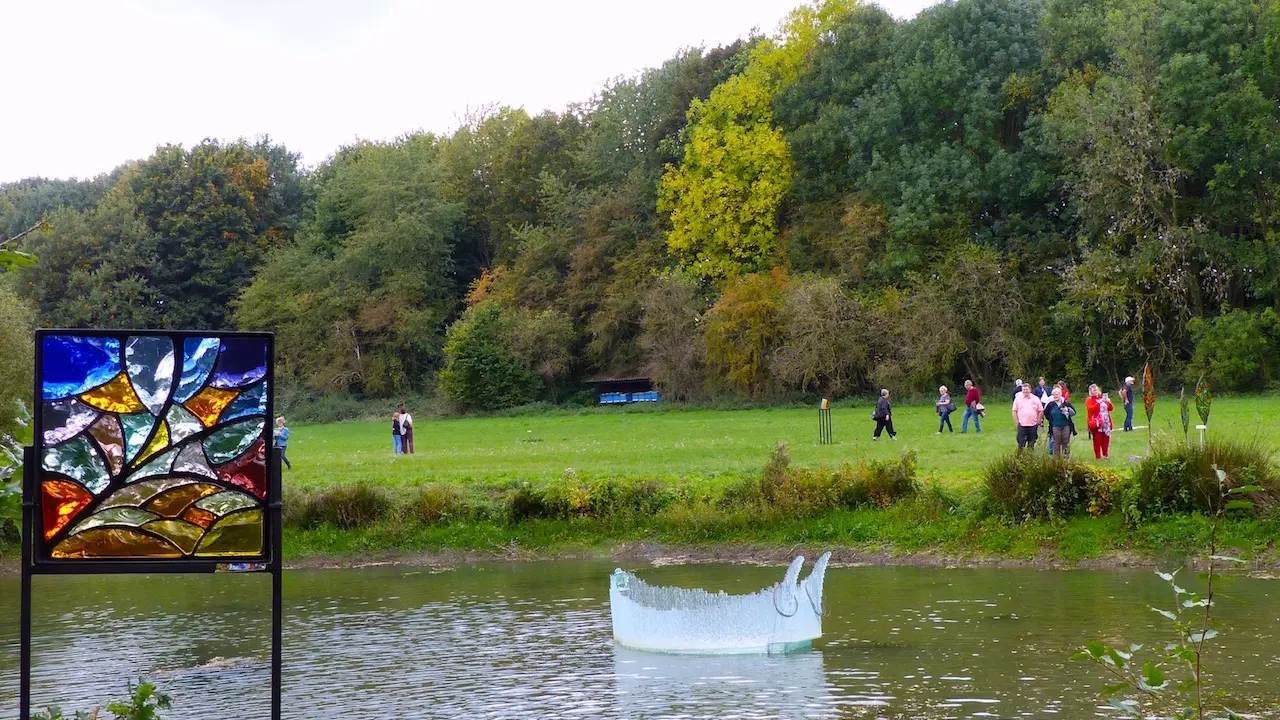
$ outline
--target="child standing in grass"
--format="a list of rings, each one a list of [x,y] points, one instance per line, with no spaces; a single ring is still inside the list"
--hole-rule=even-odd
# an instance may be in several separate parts
[[[286,465],[287,468],[291,469],[291,464],[286,455],[288,441],[290,432],[286,425],[286,420],[284,416],[276,417],[276,427],[274,433],[274,441],[275,447],[279,449],[282,462]]]

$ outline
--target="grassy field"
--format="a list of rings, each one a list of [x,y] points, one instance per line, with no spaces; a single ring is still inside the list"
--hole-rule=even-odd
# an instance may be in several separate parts
[[[582,477],[662,477],[709,483],[757,473],[778,441],[787,443],[795,465],[836,467],[863,459],[889,460],[898,457],[904,448],[916,449],[921,479],[963,484],[976,478],[989,461],[1015,447],[1013,423],[1006,402],[991,400],[982,433],[960,434],[960,414],[953,416],[956,433],[937,435],[937,414],[928,406],[897,407],[894,414],[898,440],[871,441],[870,404],[843,406],[833,410],[835,445],[818,445],[816,409],[800,408],[733,410],[666,409],[659,406],[591,409],[576,413],[555,411],[532,416],[418,419],[415,426],[416,455],[393,456],[388,421],[294,427],[288,454],[295,467],[285,474],[286,488],[317,489],[339,483],[366,482],[398,487],[435,481],[474,482],[554,479],[571,469]],[[1257,437],[1272,446],[1280,446],[1280,398],[1270,396],[1222,397],[1213,404],[1212,431],[1242,438]],[[1146,429],[1113,436],[1111,465],[1123,472],[1130,456],[1147,452]],[[1157,405],[1154,425],[1158,434],[1182,433],[1176,398],[1166,397]],[[1073,447],[1073,457],[1093,459],[1082,418]],[[1146,424],[1140,408],[1137,424]]]

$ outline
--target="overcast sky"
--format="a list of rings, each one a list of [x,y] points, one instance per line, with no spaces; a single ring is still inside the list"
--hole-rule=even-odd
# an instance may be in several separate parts
[[[495,104],[522,106],[532,113],[585,101],[611,78],[658,65],[684,47],[713,47],[747,35],[755,27],[771,34],[785,14],[802,0],[301,0],[85,0],[1,0],[4,108],[0,116],[0,183],[26,177],[90,177],[151,153],[158,144],[267,135],[302,154],[304,164],[314,165],[355,139],[385,140],[418,129],[445,133],[469,111]],[[910,17],[937,0],[880,0],[879,4],[898,17]]]

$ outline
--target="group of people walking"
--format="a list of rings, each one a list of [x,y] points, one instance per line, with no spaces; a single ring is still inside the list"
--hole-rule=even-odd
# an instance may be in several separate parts
[[[392,433],[394,454],[414,454],[413,418],[403,405],[393,413]]]
[[[1019,450],[1034,449],[1042,426],[1047,429],[1049,454],[1070,458],[1072,438],[1078,434],[1075,419],[1078,411],[1070,401],[1070,392],[1064,380],[1049,386],[1043,376],[1036,387],[1017,379],[1012,397],[1012,414],[1016,428],[1016,438]],[[1097,384],[1090,384],[1085,402],[1086,425],[1097,459],[1108,459],[1114,424],[1112,416],[1115,407],[1108,393],[1102,391]],[[985,408],[981,402],[981,392],[971,380],[965,380],[965,406],[961,434],[967,433],[971,419],[977,433],[981,433],[981,418],[985,416]],[[878,440],[886,429],[891,439],[896,439],[888,390],[883,389],[871,418],[877,423],[872,440]],[[945,430],[954,433],[950,415],[957,411],[957,406],[947,387],[941,385],[935,407],[939,417],[938,435]],[[1124,431],[1133,431],[1134,377],[1125,377],[1125,382],[1119,393],[1125,412]]]

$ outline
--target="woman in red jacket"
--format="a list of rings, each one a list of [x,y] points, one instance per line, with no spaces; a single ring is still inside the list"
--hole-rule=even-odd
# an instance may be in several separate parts
[[[1112,429],[1111,412],[1114,407],[1108,396],[1104,395],[1096,384],[1091,384],[1088,389],[1089,396],[1085,403],[1088,427],[1091,432],[1096,459],[1109,459],[1109,448]]]

